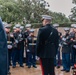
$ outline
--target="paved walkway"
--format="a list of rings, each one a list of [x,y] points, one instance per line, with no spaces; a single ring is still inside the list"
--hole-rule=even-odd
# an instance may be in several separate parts
[[[18,66],[15,68],[13,69],[11,66],[11,75],[43,75],[41,73],[41,69],[39,65],[38,64],[36,70],[35,68],[31,68],[29,69],[25,66],[26,67],[22,68]],[[62,68],[58,69],[55,68],[56,75],[72,75],[72,69],[71,72],[67,73],[59,71],[63,68],[61,67]]]

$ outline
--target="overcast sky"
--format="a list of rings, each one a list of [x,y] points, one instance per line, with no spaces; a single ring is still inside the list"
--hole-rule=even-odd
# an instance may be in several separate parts
[[[71,14],[70,10],[71,12],[71,8],[75,7],[74,6],[74,4],[72,4],[72,0],[46,0],[48,3],[49,1],[50,7],[49,9],[56,12],[61,12],[65,14],[67,16]]]

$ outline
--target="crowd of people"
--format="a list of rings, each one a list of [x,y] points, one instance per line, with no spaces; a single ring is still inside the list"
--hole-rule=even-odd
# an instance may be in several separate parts
[[[26,65],[29,69],[30,68],[33,66],[35,68],[37,68],[36,63],[36,56],[37,58],[36,51],[36,44],[37,36],[34,35],[34,33],[35,29],[31,28],[31,24],[26,24],[25,27],[21,26],[20,24],[16,24],[13,28],[13,32],[10,31],[11,26],[5,23],[3,23],[3,24],[5,28],[7,39],[8,56],[8,74],[10,74],[10,66],[12,66],[12,68],[16,68],[17,63],[17,61],[20,67],[24,67],[23,62],[24,64],[23,60],[24,62],[24,52],[26,52]],[[76,24],[73,24],[72,27],[73,28],[72,32],[70,32],[70,28],[64,28],[65,34],[66,35],[62,35],[62,33],[58,31],[59,39],[59,44],[56,56],[55,57],[54,65],[58,68],[60,68],[61,64],[63,66],[63,69],[61,71],[69,72],[72,65],[72,69],[76,68],[75,67],[74,65],[76,62]],[[57,30],[58,30],[58,24],[54,24],[53,27],[54,28]],[[61,59],[60,52],[62,52],[62,63],[61,63]]]

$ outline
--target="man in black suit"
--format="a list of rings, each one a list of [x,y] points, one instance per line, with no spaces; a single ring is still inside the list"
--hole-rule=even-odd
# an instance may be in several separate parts
[[[54,58],[57,52],[58,48],[58,39],[59,39],[58,35],[58,31],[52,27],[52,25],[50,23],[52,18],[51,17],[51,16],[46,15],[42,15],[42,19],[43,27],[40,28],[38,33],[37,42],[36,49],[38,58],[39,56],[40,58],[40,62],[42,67],[42,71],[43,75],[55,75],[54,68]]]

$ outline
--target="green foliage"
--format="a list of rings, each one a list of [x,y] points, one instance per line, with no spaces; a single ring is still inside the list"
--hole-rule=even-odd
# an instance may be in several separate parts
[[[43,0],[0,0],[0,16],[2,17],[3,21],[7,21],[5,22],[16,24],[14,23],[19,23],[23,24],[23,21],[26,19],[27,22],[25,23],[41,23],[41,15],[46,14],[51,15],[53,18],[53,23],[63,23],[67,22],[68,23],[69,22],[68,18],[65,18],[67,17],[63,14],[50,11],[48,11],[50,10],[45,8],[46,6],[46,4],[47,2]]]
[[[60,13],[53,12],[49,14],[53,17],[53,19],[52,23],[56,23],[60,24],[63,23],[61,24],[65,23],[69,23],[70,21],[69,20],[64,14]]]
[[[72,3],[76,4],[76,0],[73,0]]]
[[[69,17],[72,22],[76,22],[76,6],[74,6],[71,10],[72,14],[70,15],[69,16]],[[76,0],[73,0],[72,3],[76,5]]]

